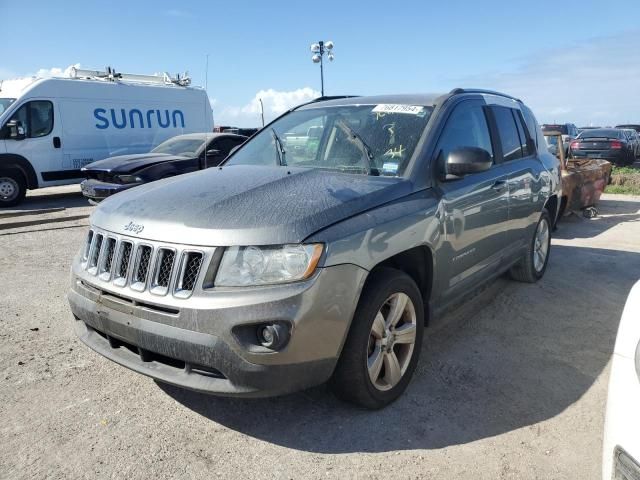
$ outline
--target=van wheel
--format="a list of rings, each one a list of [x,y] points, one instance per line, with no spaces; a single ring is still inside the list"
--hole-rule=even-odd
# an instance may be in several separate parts
[[[394,269],[384,268],[374,272],[364,288],[349,332],[339,360],[330,383],[335,393],[343,399],[370,409],[379,409],[395,401],[406,389],[414,372],[420,353],[424,327],[424,311],[421,293],[414,281],[405,273]]]
[[[26,182],[22,173],[14,169],[7,169],[5,170],[0,170],[0,208],[14,206],[20,203],[26,196]]]
[[[551,233],[551,224],[549,214],[545,208],[541,215],[532,239],[529,244],[527,249],[520,260],[510,271],[511,277],[515,280],[528,283],[533,283],[539,280],[543,276],[547,266],[550,251]]]

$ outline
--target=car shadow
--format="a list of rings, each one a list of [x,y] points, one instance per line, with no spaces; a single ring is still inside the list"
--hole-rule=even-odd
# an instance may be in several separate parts
[[[569,215],[565,216],[558,222],[556,230],[552,237],[562,239],[592,238],[610,229],[623,222],[633,222],[640,221],[640,202],[628,200],[608,199],[601,199],[597,205],[599,213],[597,217],[590,219],[584,218],[580,212],[574,212]]]
[[[558,415],[583,396],[602,372],[610,358],[624,301],[640,270],[640,253],[554,245],[546,276],[536,284],[520,284],[501,277],[485,290],[449,314],[436,330],[427,330],[419,364],[409,388],[400,399],[383,410],[366,411],[342,402],[333,396],[325,386],[278,398],[258,399],[235,399],[210,396],[159,383],[160,388],[175,400],[208,420],[267,442],[298,450],[323,453],[374,452],[416,449],[435,449],[471,442],[533,425]]]
[[[24,215],[28,212],[33,214],[46,213],[58,210],[85,207],[90,207],[88,201],[82,194],[78,188],[64,187],[56,187],[31,191],[19,205],[5,210],[0,210],[0,215]]]

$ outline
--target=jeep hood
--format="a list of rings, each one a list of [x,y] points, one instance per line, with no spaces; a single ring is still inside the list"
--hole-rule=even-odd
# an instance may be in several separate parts
[[[115,233],[131,235],[124,227],[132,222],[137,226],[138,238],[174,243],[208,246],[258,245],[299,243],[315,232],[349,217],[410,194],[412,187],[407,179],[359,175],[304,168],[237,165],[200,171],[147,184],[115,195],[102,202],[92,215],[91,224]]]
[[[143,154],[136,154],[116,156],[94,162],[85,166],[82,170],[89,172],[94,171],[107,172],[121,174],[133,173],[142,168],[163,162],[188,159],[188,157],[159,153],[147,153]]]

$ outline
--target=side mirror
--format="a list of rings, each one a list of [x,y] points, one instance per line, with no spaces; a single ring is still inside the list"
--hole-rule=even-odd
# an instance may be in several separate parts
[[[12,120],[6,123],[6,127],[9,132],[9,138],[15,140],[22,140],[26,137],[26,133],[21,121],[16,120]]]
[[[212,156],[210,157],[222,155],[221,154],[221,151],[217,149],[206,150],[206,155],[207,157]]]
[[[444,170],[445,177],[447,180],[460,178],[468,174],[478,173],[490,169],[493,164],[493,160],[489,152],[481,148],[475,147],[461,147],[451,151],[445,161]]]

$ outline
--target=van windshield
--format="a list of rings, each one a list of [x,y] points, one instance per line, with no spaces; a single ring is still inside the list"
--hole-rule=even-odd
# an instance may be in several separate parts
[[[175,138],[175,137],[164,142],[159,145],[150,152],[154,153],[160,153],[180,156],[195,157],[199,155],[199,150],[203,147],[204,136],[203,134],[203,139],[191,138]]]
[[[16,99],[14,98],[0,98],[0,115],[2,115],[7,109]]]
[[[291,112],[263,129],[248,141],[237,153],[233,154],[225,165],[278,165],[340,171],[346,173],[391,176],[403,176],[433,110],[430,106],[412,105],[380,104],[376,105],[356,105],[308,108]]]

